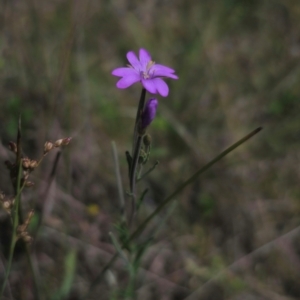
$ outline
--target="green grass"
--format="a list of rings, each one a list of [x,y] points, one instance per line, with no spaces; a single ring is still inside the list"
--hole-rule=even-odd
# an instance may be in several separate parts
[[[136,108],[141,89],[137,84],[124,91],[115,88],[116,78],[111,75],[112,69],[125,65],[127,51],[146,47],[155,61],[173,67],[179,76],[179,81],[169,81],[170,95],[166,98],[159,98],[158,116],[149,129],[153,142],[149,166],[159,160],[159,164],[142,185],[149,188],[140,211],[140,222],[153,212],[161,200],[224,149],[256,127],[263,126],[264,130],[257,138],[241,147],[234,155],[230,155],[177,197],[179,205],[147,251],[141,265],[144,273],[138,283],[138,298],[143,299],[162,298],[164,291],[160,289],[160,277],[173,285],[165,299],[170,299],[183,288],[185,297],[206,283],[185,267],[184,260],[191,256],[197,268],[205,267],[213,279],[215,267],[215,258],[219,258],[224,268],[263,245],[281,236],[299,225],[299,127],[300,71],[299,67],[300,47],[300,7],[298,1],[271,0],[255,1],[222,0],[206,1],[118,1],[92,1],[24,2],[7,1],[0,4],[1,27],[0,50],[0,102],[1,136],[3,146],[15,138],[18,116],[22,115],[23,144],[26,154],[33,158],[40,157],[45,140],[55,140],[63,136],[73,136],[72,145],[63,153],[57,169],[55,180],[50,189],[41,232],[34,245],[42,281],[46,292],[46,299],[71,299],[71,295],[85,295],[88,286],[111,257],[113,250],[109,234],[118,218],[118,193],[111,150],[111,140],[115,141],[118,149],[123,185],[128,190],[127,168],[124,152],[130,149]],[[217,288],[205,291],[203,299],[214,299],[217,291],[222,291],[220,299],[241,299],[255,295],[266,296],[270,292],[297,299],[300,294],[287,288],[300,280],[296,272],[289,275],[287,271],[294,265],[287,254],[283,263],[272,262],[279,272],[270,272],[264,257],[257,257],[238,276],[225,273],[225,279],[217,281]],[[34,190],[25,192],[24,209],[35,208],[44,201],[43,196],[55,156],[50,156],[33,176],[36,186]],[[121,262],[111,270],[119,291],[115,292],[113,282],[106,278],[95,291],[90,299],[110,299],[128,286],[128,276]],[[11,281],[11,288],[16,299],[32,299],[21,280]],[[282,258],[278,253],[287,251],[298,257],[297,238],[293,237],[285,250],[279,245],[268,253]],[[30,274],[22,256],[12,265],[12,278],[19,278],[23,274]],[[7,171],[2,169],[0,187],[7,195],[11,192]],[[86,207],[92,203],[98,205],[99,215],[89,214]],[[4,162],[10,154],[2,147],[1,157]],[[71,252],[65,248],[66,239],[72,246]],[[0,228],[6,217],[0,212]],[[153,227],[162,221],[156,218]],[[0,283],[4,273],[0,269]],[[176,263],[183,264],[176,270]]]

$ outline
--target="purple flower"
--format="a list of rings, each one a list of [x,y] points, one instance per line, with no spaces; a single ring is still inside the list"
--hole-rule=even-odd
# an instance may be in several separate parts
[[[141,117],[141,129],[142,131],[146,129],[150,124],[153,120],[155,118],[157,109],[158,103],[157,99],[153,98],[150,98],[146,104]]]
[[[141,48],[139,51],[139,60],[133,51],[127,52],[127,58],[130,64],[128,67],[119,68],[112,70],[112,75],[119,77],[123,77],[117,82],[116,86],[120,89],[124,89],[130,86],[135,83],[140,81],[145,89],[150,93],[153,94],[159,93],[161,96],[165,97],[169,94],[169,89],[167,85],[163,80],[162,77],[168,77],[174,79],[178,79],[178,76],[175,75],[175,70],[163,65],[157,64],[151,60],[151,56],[145,49]]]

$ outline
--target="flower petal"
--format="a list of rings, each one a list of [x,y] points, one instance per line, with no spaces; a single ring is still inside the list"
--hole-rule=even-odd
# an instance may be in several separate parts
[[[167,77],[175,79],[178,79],[178,76],[174,74],[172,74],[176,71],[168,67],[162,65],[156,64],[151,68],[151,73],[152,73],[154,77]]]
[[[157,91],[156,86],[153,79],[142,79],[142,84],[147,91],[153,94],[156,94]]]
[[[173,74],[168,74],[163,76],[166,77],[174,79],[178,79],[179,77],[177,75]]]
[[[130,86],[136,82],[138,82],[140,79],[140,77],[136,74],[130,76],[126,76],[122,78],[117,82],[116,86],[120,89],[124,89]]]
[[[149,61],[151,61],[151,56],[148,51],[142,48],[139,51],[139,57],[141,65],[142,65],[143,71],[146,71],[146,67]]]
[[[112,71],[112,75],[120,77],[131,76],[135,75],[133,74],[138,74],[136,70],[132,68],[128,68],[122,67],[124,68],[119,68],[115,69]]]
[[[129,62],[133,67],[135,69],[138,71],[141,71],[141,65],[136,55],[133,51],[129,51],[131,52],[128,52],[126,56]]]
[[[160,64],[156,64],[153,66],[153,70],[154,68],[156,72],[167,73],[175,73],[175,70],[166,66]]]
[[[168,85],[160,78],[156,78],[152,79],[152,80],[159,94],[164,97],[168,96],[169,90]]]

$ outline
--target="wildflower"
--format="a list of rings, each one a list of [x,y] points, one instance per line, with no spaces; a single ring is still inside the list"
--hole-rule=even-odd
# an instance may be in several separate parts
[[[174,79],[178,79],[178,76],[174,74],[175,70],[163,65],[157,64],[151,60],[151,56],[145,49],[141,48],[139,51],[139,60],[133,51],[127,52],[127,58],[130,64],[128,67],[119,68],[112,70],[112,75],[119,77],[123,77],[117,82],[116,86],[120,89],[124,89],[128,87],[137,82],[141,82],[143,86],[149,93],[154,94],[158,93],[165,98],[169,94],[169,89],[167,85],[162,78],[166,77]]]
[[[144,131],[150,124],[153,120],[155,118],[157,109],[158,103],[157,99],[153,98],[149,99],[145,106],[144,110],[141,117],[141,131]]]

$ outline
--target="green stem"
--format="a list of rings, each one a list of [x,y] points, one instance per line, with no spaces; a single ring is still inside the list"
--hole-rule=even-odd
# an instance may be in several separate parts
[[[142,143],[142,136],[139,135],[137,141],[135,150],[133,158],[131,163],[130,178],[130,191],[132,203],[131,208],[131,214],[129,219],[129,223],[130,225],[135,214],[136,208],[136,185],[137,169],[139,157],[140,152]]]
[[[128,300],[132,300],[136,299],[135,287],[136,279],[136,270],[134,266],[132,265],[130,265],[129,268],[129,282],[125,292],[126,298],[124,299]]]
[[[112,145],[113,155],[115,166],[115,171],[117,183],[118,191],[119,195],[120,209],[122,223],[126,222],[125,221],[125,202],[123,188],[121,177],[120,170],[118,155],[116,144],[114,141],[112,141]]]
[[[139,102],[139,105],[137,111],[135,122],[134,132],[133,139],[132,150],[131,155],[133,156],[135,151],[136,141],[137,143],[138,130],[139,122],[144,108],[145,102],[146,93],[146,89],[143,88],[141,94]]]
[[[13,227],[11,241],[9,255],[6,271],[4,282],[2,286],[0,297],[1,300],[3,295],[8,280],[11,269],[14,251],[17,240],[17,228],[19,225],[19,221],[20,211],[19,207],[21,196],[21,194],[23,187],[21,188],[22,165],[19,161],[18,173],[17,177],[16,190],[16,195],[12,213],[13,215]]]
[[[142,143],[142,136],[138,133],[141,119],[145,103],[146,91],[143,87],[137,111],[137,113],[135,123],[133,140],[132,151],[131,156],[132,154],[132,160],[130,164],[129,178],[130,184],[131,206],[131,210],[129,218],[129,225],[130,225],[135,214],[136,208],[136,180],[137,174],[136,170],[137,170],[138,161]]]

